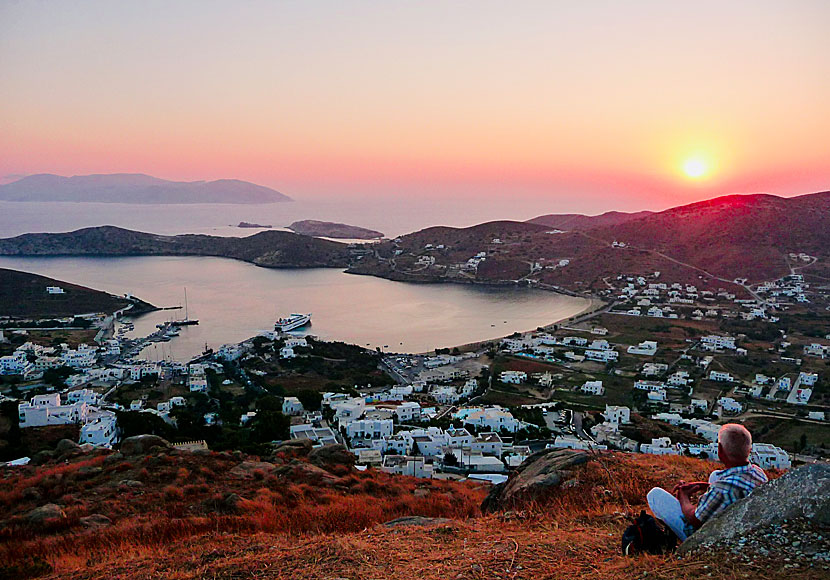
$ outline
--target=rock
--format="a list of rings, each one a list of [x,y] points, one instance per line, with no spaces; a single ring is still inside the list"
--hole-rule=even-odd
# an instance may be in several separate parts
[[[312,441],[307,439],[296,439],[292,440],[284,441],[273,448],[273,455],[280,453],[286,453],[293,456],[307,456],[313,447]]]
[[[293,460],[291,463],[280,467],[278,471],[279,475],[290,478],[291,480],[304,483],[313,483],[325,485],[333,484],[338,478],[324,469],[312,464],[297,460]]]
[[[23,498],[29,500],[37,501],[41,499],[41,493],[37,488],[33,487],[28,487],[23,490]]]
[[[312,449],[308,456],[311,463],[320,467],[325,467],[335,465],[343,465],[351,467],[355,464],[356,459],[355,455],[350,452],[341,444],[331,444],[318,448]]]
[[[708,548],[716,545],[731,548],[741,546],[741,539],[754,534],[770,533],[779,538],[787,534],[787,528],[794,525],[810,530],[823,530],[830,527],[830,465],[816,463],[792,469],[780,478],[758,487],[746,498],[733,504],[707,522],[681,545],[679,553],[684,554],[694,550]]]
[[[48,450],[43,450],[34,454],[30,461],[30,464],[35,466],[42,465],[53,459],[55,455],[52,451]]]
[[[407,516],[394,519],[383,524],[386,527],[415,526],[433,526],[453,523],[453,520],[445,518],[434,518],[419,516]]]
[[[257,476],[256,472],[259,471],[265,474],[271,473],[277,468],[274,464],[266,462],[248,461],[244,461],[230,470],[228,474],[231,478],[247,480],[256,478]]]
[[[35,524],[41,524],[48,520],[57,520],[66,518],[66,514],[61,507],[55,504],[46,504],[30,511],[26,516],[29,522]]]
[[[133,488],[138,487],[143,487],[144,483],[140,481],[128,479],[124,479],[120,481],[119,480],[118,485],[121,486]]]
[[[99,514],[92,514],[92,515],[81,517],[78,522],[84,527],[90,529],[98,529],[112,525],[112,520],[106,516]]]
[[[120,453],[126,456],[144,454],[148,453],[153,447],[157,447],[167,449],[171,448],[171,444],[159,436],[153,435],[145,434],[126,438],[121,442]]]
[[[494,486],[482,504],[482,511],[491,512],[514,507],[524,502],[536,500],[556,488],[563,482],[571,478],[568,470],[573,467],[588,462],[589,456],[585,452],[566,449],[544,449],[529,456],[505,483]]]
[[[103,468],[99,466],[81,466],[76,472],[76,476],[80,479],[87,479],[95,477],[103,472]]]
[[[63,454],[69,452],[82,452],[81,446],[77,443],[71,440],[67,439],[61,439],[57,444],[55,448],[55,452],[59,454]]]

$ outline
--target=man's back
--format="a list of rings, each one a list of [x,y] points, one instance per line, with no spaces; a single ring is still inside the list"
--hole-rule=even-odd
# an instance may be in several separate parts
[[[701,523],[706,521],[733,503],[747,496],[757,486],[767,482],[768,478],[761,468],[750,463],[749,464],[711,472],[709,479],[710,488],[701,498],[694,515]]]

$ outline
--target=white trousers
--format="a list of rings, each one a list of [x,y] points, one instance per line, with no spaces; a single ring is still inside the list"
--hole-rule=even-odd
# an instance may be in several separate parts
[[[675,534],[682,543],[687,537],[686,530],[686,522],[683,516],[679,500],[673,495],[667,491],[661,488],[653,488],[647,495],[647,502],[655,517],[667,525]]]

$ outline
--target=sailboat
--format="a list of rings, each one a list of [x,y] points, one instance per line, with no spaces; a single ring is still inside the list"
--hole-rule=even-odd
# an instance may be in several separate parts
[[[184,319],[179,320],[175,320],[171,322],[171,326],[176,327],[192,325],[198,325],[199,321],[197,319],[189,320],[188,309],[187,297],[186,286],[184,289],[185,315]]]

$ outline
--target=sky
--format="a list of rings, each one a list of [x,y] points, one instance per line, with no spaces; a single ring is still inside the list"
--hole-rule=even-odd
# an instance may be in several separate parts
[[[493,198],[538,198],[572,211],[659,209],[727,193],[766,192],[789,195],[830,189],[830,3],[824,0],[667,2],[663,0],[471,2],[335,1],[21,1],[0,0],[0,179],[30,174],[146,173],[175,180],[239,178],[270,186],[297,199],[389,197],[468,198],[474,203]]]

